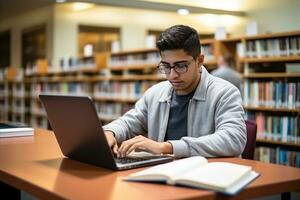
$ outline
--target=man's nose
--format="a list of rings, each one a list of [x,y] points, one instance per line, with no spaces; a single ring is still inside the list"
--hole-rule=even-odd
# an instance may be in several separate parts
[[[171,78],[178,77],[179,76],[178,72],[176,72],[174,68],[171,68],[170,75]]]

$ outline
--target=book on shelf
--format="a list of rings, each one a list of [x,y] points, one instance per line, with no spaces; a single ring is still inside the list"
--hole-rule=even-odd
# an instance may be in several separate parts
[[[291,37],[286,37],[271,39],[262,39],[250,40],[246,42],[246,56],[252,58],[256,57],[259,58],[263,57],[284,56],[295,56],[300,55],[300,37],[298,36],[295,36]]]
[[[0,122],[0,138],[9,137],[26,136],[32,136],[34,133],[34,129],[30,127],[29,127],[25,124],[21,123],[7,122]]]
[[[300,73],[300,63],[287,63],[285,64],[286,68],[286,72],[289,73]]]
[[[294,115],[272,115],[267,113],[259,112],[251,113],[253,112],[246,112],[246,119],[251,119],[256,121],[257,125],[257,138],[262,139],[268,139],[276,141],[295,143],[299,143],[300,141],[300,116],[298,115],[292,116]]]
[[[253,106],[257,107],[259,106],[263,106],[271,108],[279,108],[296,109],[300,108],[300,81],[290,81],[286,82],[280,81],[268,81],[246,80],[244,83],[244,104],[247,106]]]
[[[252,181],[260,175],[257,172],[253,171],[251,167],[243,165],[225,162],[209,162],[206,158],[199,156],[196,156],[178,160],[168,163],[159,165],[131,174],[123,179],[127,181],[148,182],[154,182],[165,183],[171,185],[178,185],[190,187],[195,188],[212,190],[218,192],[226,194],[232,195],[236,194],[249,184]]]
[[[261,147],[256,148],[255,153],[255,160],[257,160],[268,163],[272,163],[290,166],[297,167],[299,168],[300,166],[300,152],[296,151],[291,151],[286,149],[286,148],[277,147],[275,148],[265,147],[259,146]]]

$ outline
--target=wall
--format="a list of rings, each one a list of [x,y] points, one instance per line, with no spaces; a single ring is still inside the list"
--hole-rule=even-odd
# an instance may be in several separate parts
[[[248,21],[254,20],[258,22],[260,33],[269,32],[279,32],[295,30],[300,30],[300,23],[298,22],[300,18],[300,12],[297,10],[300,6],[300,1],[296,0],[278,0],[274,1],[270,0],[245,0],[242,9],[247,13],[247,17],[237,17],[225,15],[197,14],[193,14],[186,16],[180,16],[175,13],[150,10],[145,10],[104,6],[96,6],[84,11],[73,11],[70,4],[62,4],[41,8],[0,22],[0,31],[10,29],[12,33],[11,42],[11,66],[20,66],[21,62],[21,33],[22,29],[44,23],[47,25],[47,58],[52,60],[54,65],[58,66],[59,60],[63,57],[77,57],[77,28],[79,24],[102,26],[116,27],[121,29],[121,46],[123,50],[136,49],[145,47],[145,36],[148,29],[157,30],[162,30],[174,24],[184,24],[192,26],[197,29],[200,33],[209,33],[213,32],[217,26],[225,25],[228,32],[237,35],[245,35],[245,26]]]
[[[119,27],[121,31],[121,46],[122,50],[139,49],[145,47],[145,37],[148,29],[157,30],[162,30],[175,24],[184,24],[192,26],[202,33],[213,33],[215,29],[218,25],[228,24],[227,30],[232,33],[241,33],[243,30],[247,19],[243,17],[209,15],[205,14],[199,15],[194,14],[187,16],[181,16],[176,13],[147,10],[125,8],[121,8],[105,6],[96,6],[87,10],[81,11],[73,11],[71,5],[72,4],[56,4],[54,10],[54,55],[53,59],[55,65],[58,65],[62,56],[73,57],[77,57],[77,28],[80,24],[96,26]]]
[[[274,32],[282,32],[300,30],[300,14],[299,10],[300,6],[300,1],[298,0],[258,0],[248,0],[247,2],[246,11],[250,19],[258,22],[259,33]]]
[[[53,22],[52,18],[53,12],[52,6],[49,6],[31,11],[15,17],[4,20],[0,22],[0,31],[7,30],[11,30],[11,57],[10,62],[11,66],[21,67],[21,44],[22,30],[27,28],[32,27],[37,25],[46,24],[46,35],[47,39],[46,44],[46,48],[47,50],[46,55],[48,59],[52,57],[52,40],[53,26]]]

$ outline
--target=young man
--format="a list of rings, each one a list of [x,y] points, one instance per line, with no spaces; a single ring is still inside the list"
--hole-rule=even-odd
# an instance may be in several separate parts
[[[198,155],[207,157],[228,156],[237,156],[241,154],[244,149],[246,142],[246,131],[241,96],[237,88],[231,84],[209,74],[206,69],[202,66],[204,58],[201,54],[199,37],[197,31],[190,27],[181,25],[177,25],[169,28],[163,32],[157,42],[157,46],[161,55],[161,61],[158,66],[158,70],[166,75],[168,80],[157,84],[148,89],[140,100],[136,103],[135,108],[129,111],[120,118],[103,127],[104,128],[107,140],[113,151],[118,157],[123,157],[134,150],[142,150],[158,154],[173,154],[177,157],[186,157]]]

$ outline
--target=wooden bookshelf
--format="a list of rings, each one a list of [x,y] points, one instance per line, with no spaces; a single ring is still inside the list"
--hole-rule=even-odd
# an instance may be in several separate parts
[[[243,39],[250,40],[266,39],[270,39],[284,37],[288,37],[298,35],[300,35],[300,31],[289,31],[291,32],[287,32],[273,33],[261,34],[254,36],[247,36],[243,37]]]
[[[99,97],[95,96],[92,98],[96,101],[111,101],[121,103],[135,103],[138,99],[139,98],[134,98],[118,97]]]
[[[286,73],[282,72],[282,73],[277,72],[275,73],[254,73],[242,74],[243,78],[289,78],[289,77],[293,78],[297,78],[299,77],[300,79],[300,73]]]
[[[253,58],[239,58],[239,62],[246,63],[257,63],[274,62],[285,62],[296,61],[300,61],[300,56],[278,56],[274,57],[269,57]]]
[[[217,40],[213,39],[203,39],[203,41],[200,37],[200,41],[201,45],[210,45],[212,44]]]
[[[284,142],[280,141],[276,141],[269,139],[262,139],[258,138],[256,141],[256,143],[261,144],[267,144],[279,146],[291,147],[300,148],[300,143]]]
[[[157,74],[156,69],[159,59],[158,49],[139,49],[114,53],[110,54],[111,64],[107,64],[105,68],[98,68],[96,62],[94,68],[79,68],[71,71],[49,72],[42,74],[34,74],[26,76],[23,81],[30,85],[36,84],[32,88],[38,88],[41,83],[41,88],[45,88],[43,84],[56,84],[62,82],[67,83],[78,82],[89,85],[96,104],[103,105],[107,104],[112,106],[113,109],[121,104],[121,108],[126,110],[126,106],[131,107],[139,98],[113,97],[96,97],[97,92],[103,92],[101,85],[103,81],[109,84],[116,82],[123,82],[119,84],[132,84],[127,82],[145,81],[149,85],[158,81],[166,80],[165,76],[161,74]],[[265,40],[300,36],[300,31],[293,32],[264,34],[255,36],[233,37],[221,40],[209,39],[205,39],[201,40],[201,44],[207,47],[208,56],[204,63],[208,70],[216,69],[217,65],[217,57],[228,53],[236,59],[236,66],[242,73],[246,65],[252,70],[251,67],[262,66],[268,64],[272,70],[272,65],[281,65],[292,62],[300,62],[300,55],[291,54],[289,50],[289,56],[250,57],[239,58],[237,54],[237,44],[242,44],[245,48],[248,41],[252,42],[256,40]],[[256,79],[260,79],[259,82],[264,81],[280,80],[281,81],[297,81],[300,77],[300,73],[288,73],[270,72],[262,73],[260,69],[253,73],[243,74],[243,78],[251,82]],[[258,112],[272,114],[276,113],[277,116],[292,116],[299,115],[300,109],[293,109],[279,108],[244,106],[244,110],[254,113]],[[300,144],[261,139],[257,139],[258,146],[265,146],[294,148],[294,150],[299,151]],[[100,110],[100,106],[97,111],[101,120],[107,122],[114,120],[120,111],[117,108],[116,115],[109,116],[110,111]],[[45,114],[38,112],[30,112],[29,115],[37,121],[40,119],[45,120]],[[38,101],[38,97],[30,95],[31,102]],[[3,80],[0,84],[13,84],[15,81],[9,82]],[[256,55],[260,55],[255,49]],[[260,51],[264,55],[268,55],[264,52]],[[152,60],[152,55],[154,53],[154,59]],[[11,105],[8,105],[9,109],[11,109]],[[31,87],[29,93],[31,94]],[[244,55],[250,55],[245,53]]]
[[[70,75],[66,76],[58,75],[60,76],[56,76],[46,77],[45,76],[39,77],[32,77],[34,78],[30,79],[30,83],[37,82],[46,82],[50,83],[63,82],[88,82],[92,81],[92,77],[94,76],[77,76],[79,75],[72,76]]]
[[[157,81],[166,80],[166,76],[165,78],[164,75],[155,74],[152,74],[148,75],[114,75],[106,77],[104,76],[95,76],[91,78],[91,81],[97,82],[100,81],[111,81],[109,80],[116,81],[133,81],[148,80]]]
[[[256,111],[272,112],[280,112],[295,113],[300,113],[300,109],[295,109],[281,108],[277,108],[265,107],[259,106],[261,107],[244,106],[243,106],[245,110]]]
[[[124,51],[113,53],[111,53],[111,56],[121,56],[131,54],[142,54],[152,52],[158,52],[158,49],[154,48],[149,48],[147,49],[137,49]]]
[[[117,71],[124,70],[141,70],[150,69],[154,69],[158,66],[154,64],[145,64],[143,65],[131,65],[125,66],[127,65],[123,66],[109,66],[109,69],[112,71],[114,71],[119,70]]]
[[[241,42],[243,38],[244,37],[238,36],[234,36],[236,37],[230,37],[225,39],[221,39],[217,41],[224,43],[229,42]]]
[[[288,105],[291,107],[297,107],[299,100],[299,83],[300,73],[290,73],[286,72],[289,63],[300,63],[300,55],[298,42],[300,37],[300,31],[293,31],[293,32],[262,34],[254,36],[248,36],[242,37],[241,42],[246,52],[240,53],[246,57],[237,57],[237,62],[240,67],[241,72],[245,71],[242,75],[244,82],[244,89],[243,98],[245,104],[253,102],[260,103],[268,105],[270,101],[279,107],[282,105]],[[268,160],[272,162],[295,164],[288,157],[285,161],[284,155],[286,157],[292,156],[296,157],[296,152],[300,153],[300,143],[298,138],[293,138],[293,142],[287,142],[280,138],[284,138],[288,135],[298,136],[298,132],[295,125],[299,120],[300,108],[281,108],[262,106],[253,106],[244,106],[247,118],[256,120],[260,132],[264,132],[268,130],[272,130],[278,134],[278,141],[276,140],[258,138],[256,143],[258,147],[266,147],[257,151],[257,159]]]
[[[56,76],[63,76],[68,75],[85,74],[92,74],[99,73],[100,70],[96,68],[96,66],[92,68],[88,68],[84,69],[84,68],[74,70],[64,71],[56,71],[50,72],[52,71],[45,73],[33,73],[29,75],[26,75],[26,77],[39,77]]]
[[[22,96],[13,96],[15,95],[11,96],[11,98],[16,99],[29,99],[32,98],[28,95]]]

